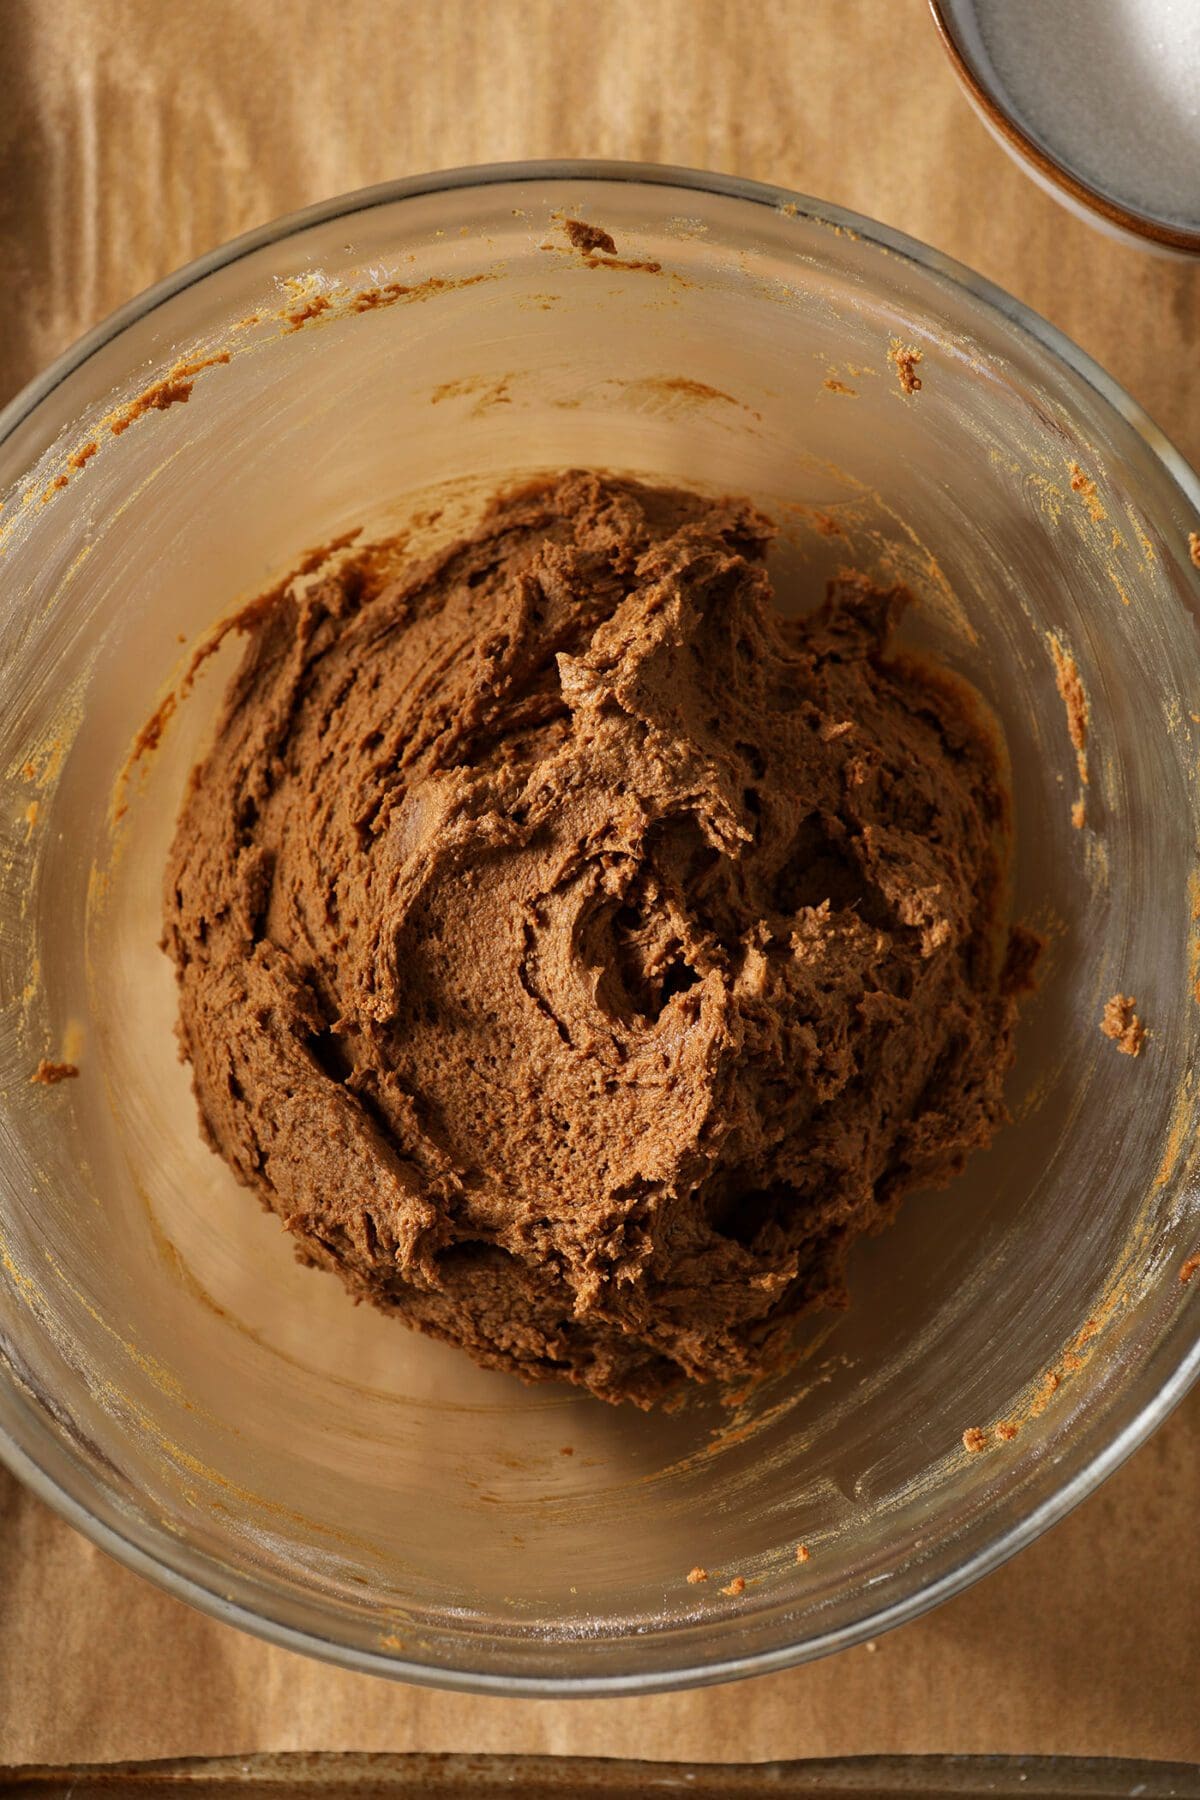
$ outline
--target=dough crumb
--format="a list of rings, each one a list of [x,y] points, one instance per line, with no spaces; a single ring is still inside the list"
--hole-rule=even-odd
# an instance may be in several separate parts
[[[1086,802],[1081,796],[1073,803],[1071,811],[1071,824],[1077,830],[1083,829],[1086,823]]]
[[[52,1061],[44,1058],[39,1061],[35,1071],[30,1079],[32,1084],[52,1086],[69,1079],[77,1078],[80,1073],[78,1066],[69,1062]]]
[[[830,392],[857,398],[857,390],[838,378],[830,377],[823,380],[823,387]]]
[[[1050,635],[1049,644],[1054,664],[1057,689],[1065,707],[1069,737],[1075,751],[1078,772],[1081,783],[1088,786],[1087,746],[1090,717],[1090,708],[1077,664],[1073,656],[1056,636]]]
[[[878,1643],[874,1640],[866,1640],[864,1647],[867,1652],[873,1654],[878,1651]]]
[[[989,1440],[986,1432],[979,1428],[969,1428],[963,1432],[962,1441],[966,1450],[972,1454],[980,1452],[987,1448]]]
[[[688,1574],[686,1579],[689,1584],[695,1585],[707,1582],[709,1578],[708,1571],[700,1566],[694,1566]]]
[[[1048,1394],[1052,1393],[1057,1390],[1060,1385],[1060,1378],[1056,1371],[1051,1370],[1047,1371],[1043,1379],[1043,1391]]]
[[[1135,1057],[1140,1054],[1148,1034],[1146,1028],[1135,1011],[1136,1001],[1134,997],[1115,993],[1105,1005],[1100,1027],[1105,1036],[1113,1040],[1121,1053]]]
[[[1076,462],[1072,461],[1068,465],[1071,489],[1081,496],[1092,521],[1097,524],[1105,522],[1107,514],[1099,498],[1096,484]]]
[[[742,1595],[745,1591],[746,1583],[745,1578],[739,1575],[733,1577],[729,1583],[720,1589],[721,1593],[728,1596],[735,1597]]]
[[[1200,533],[1193,531],[1188,536],[1189,555],[1194,566],[1200,569]]]
[[[561,1447],[559,1454],[563,1456],[568,1457],[573,1456],[574,1452],[573,1446],[568,1445]]]
[[[795,1558],[796,1562],[800,1564],[807,1563],[810,1559],[810,1552],[806,1544],[801,1544],[796,1547]]]
[[[1180,1282],[1186,1286],[1200,1270],[1200,1253],[1196,1253],[1185,1260],[1180,1269],[1179,1276]]]
[[[287,312],[284,316],[289,331],[294,332],[331,309],[332,303],[327,295],[318,294],[293,311]]]
[[[572,246],[587,254],[603,253],[609,255],[617,255],[617,247],[611,234],[599,227],[577,219],[565,219],[564,224],[565,232]]]
[[[994,1434],[996,1438],[1002,1442],[1009,1442],[1017,1437],[1019,1430],[1018,1423],[1007,1420],[998,1423],[995,1428]]]
[[[121,435],[133,423],[152,410],[166,411],[172,405],[188,401],[193,391],[196,377],[207,368],[230,363],[230,353],[225,351],[208,358],[179,362],[163,378],[116,412],[105,416],[104,422],[113,436]]]
[[[902,392],[909,398],[922,388],[923,384],[921,377],[917,373],[917,367],[923,360],[923,353],[914,346],[906,346],[898,338],[892,338],[888,354],[888,360],[894,363]]]

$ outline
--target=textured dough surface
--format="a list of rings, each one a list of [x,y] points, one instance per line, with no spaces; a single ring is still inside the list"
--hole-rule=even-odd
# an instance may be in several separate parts
[[[1007,963],[997,939],[1005,802],[994,752],[974,709],[949,678],[886,654],[906,594],[844,576],[810,617],[788,621],[776,609],[763,561],[772,527],[751,505],[574,473],[496,500],[475,533],[418,567],[369,558],[250,611],[247,646],[206,759],[192,774],[166,876],[166,943],[179,973],[181,1035],[209,1142],[297,1237],[303,1257],[337,1272],[351,1290],[498,1369],[577,1381],[605,1399],[650,1404],[687,1380],[745,1379],[781,1357],[798,1314],[843,1300],[849,1243],[887,1220],[906,1190],[947,1181],[998,1127],[1015,1014],[1013,969],[1028,958],[1018,932]]]

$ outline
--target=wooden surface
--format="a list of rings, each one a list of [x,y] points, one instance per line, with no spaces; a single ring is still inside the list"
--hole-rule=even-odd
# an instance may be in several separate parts
[[[6,396],[98,317],[189,257],[268,217],[347,188],[440,166],[535,156],[620,156],[712,167],[799,188],[886,220],[970,263],[1055,321],[1125,383],[1194,462],[1200,460],[1200,410],[1192,403],[1200,332],[1200,265],[1160,261],[1102,239],[1035,190],[982,131],[957,89],[921,0],[237,0],[0,0],[0,244],[7,299],[0,335],[0,388]],[[243,1637],[173,1602],[106,1558],[0,1475],[0,1759],[46,1762],[304,1749],[564,1752],[725,1761],[885,1752],[1028,1752],[1200,1759],[1200,1392],[1097,1495],[1013,1563],[930,1616],[861,1649],[790,1673],[686,1695],[593,1703],[481,1701],[337,1673]]]

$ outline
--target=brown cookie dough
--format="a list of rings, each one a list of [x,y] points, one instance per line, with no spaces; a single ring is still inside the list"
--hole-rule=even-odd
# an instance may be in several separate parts
[[[41,1058],[30,1079],[32,1084],[52,1086],[70,1079],[78,1078],[80,1072],[78,1066],[72,1063]]]
[[[1132,996],[1113,994],[1106,1003],[1101,1017],[1100,1028],[1104,1035],[1115,1042],[1119,1051],[1130,1056],[1140,1055],[1148,1034],[1146,1028],[1136,1012],[1137,1000]]]
[[[853,1238],[886,1222],[907,1190],[945,1181],[996,1131],[1026,950],[1018,936],[1008,978],[996,936],[1005,807],[994,755],[969,703],[947,677],[884,654],[907,594],[845,575],[812,617],[787,621],[775,610],[763,560],[772,527],[752,506],[574,473],[496,501],[474,534],[423,565],[384,575],[378,555],[248,614],[246,655],[184,803],[165,881],[166,941],[180,980],[180,1031],[209,1141],[298,1238],[303,1257],[338,1272],[349,1288],[494,1367],[581,1383],[603,1398],[649,1404],[686,1380],[743,1379],[782,1355],[797,1314],[844,1301],[843,1263]]]
[[[612,236],[602,228],[580,220],[569,218],[564,221],[564,228],[571,245],[585,253],[595,254],[602,253],[613,256],[617,255],[617,246]]]

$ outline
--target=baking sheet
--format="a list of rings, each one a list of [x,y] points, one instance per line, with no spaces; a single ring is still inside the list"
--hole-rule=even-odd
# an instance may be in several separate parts
[[[0,1800],[210,1800],[223,1800],[230,1790],[262,1800],[490,1800],[515,1793],[523,1800],[570,1800],[582,1793],[610,1800],[641,1800],[646,1793],[687,1794],[694,1800],[756,1800],[768,1794],[782,1800],[1016,1800],[1121,1800],[1135,1793],[1142,1800],[1200,1800],[1200,1770],[1193,1765],[1112,1759],[914,1757],[701,1765],[607,1758],[474,1756],[468,1754],[375,1756],[346,1753],[30,1768],[0,1772]]]
[[[203,0],[0,0],[0,247],[7,294],[0,334],[0,396],[6,397],[95,320],[180,263],[264,219],[339,191],[430,168],[526,156],[620,156],[711,167],[811,191],[885,220],[960,257],[1049,317],[1123,381],[1192,460],[1200,460],[1200,413],[1192,402],[1200,333],[1200,269],[1112,244],[1063,212],[1016,171],[968,111],[920,0],[412,0]],[[1013,1563],[924,1620],[817,1666],[687,1695],[585,1703],[487,1700],[389,1684],[332,1670],[255,1642],[184,1608],[106,1558],[0,1474],[0,1759],[49,1763],[307,1750],[608,1754],[720,1763],[858,1753],[1029,1752],[1200,1760],[1200,1558],[1200,1394],[1196,1394],[1093,1499]]]

